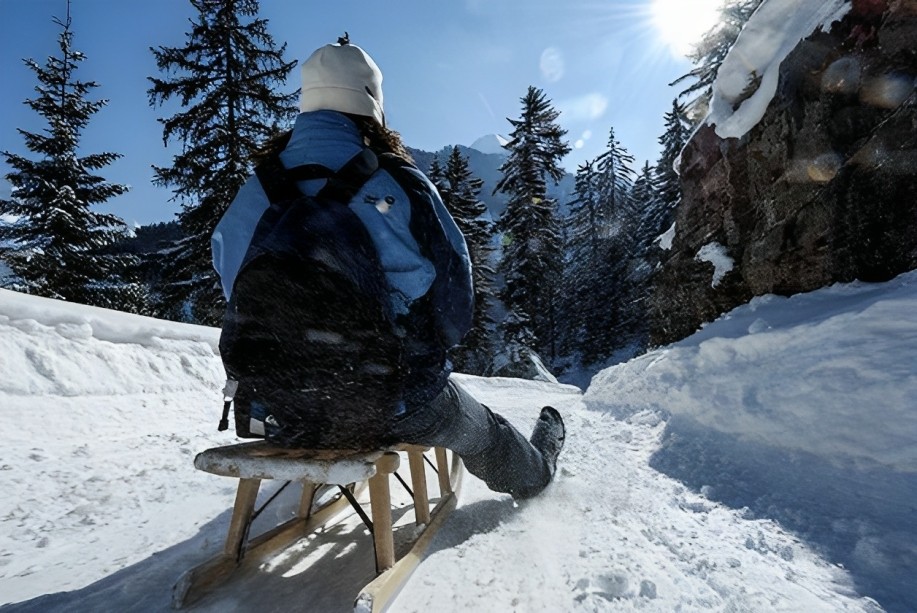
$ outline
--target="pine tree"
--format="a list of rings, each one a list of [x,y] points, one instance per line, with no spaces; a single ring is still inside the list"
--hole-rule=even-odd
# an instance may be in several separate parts
[[[568,242],[571,246],[574,253],[588,250],[588,257],[597,257],[600,240],[603,236],[602,223],[604,219],[604,209],[599,199],[599,187],[594,161],[588,160],[578,166],[575,177],[574,192],[574,199],[569,203],[570,213],[567,218],[568,236]]]
[[[641,170],[634,183],[631,196],[636,212],[636,223],[634,229],[634,256],[641,258],[645,258],[651,244],[664,230],[661,226],[664,222],[662,216],[665,210],[660,204],[660,200],[655,187],[657,181],[653,169],[647,160]]]
[[[660,200],[655,188],[656,179],[653,169],[647,161],[633,184],[632,199],[638,213],[635,219],[635,224],[631,231],[633,235],[633,249],[624,276],[622,286],[625,297],[619,316],[619,335],[633,343],[639,343],[641,348],[648,337],[649,308],[653,274],[657,267],[662,251],[652,246],[664,229],[660,227],[665,221],[659,216],[667,210],[660,204]]]
[[[571,204],[568,233],[570,242],[567,246],[568,266],[564,276],[564,349],[585,365],[594,364],[607,357],[629,339],[630,331],[624,328],[631,323],[632,286],[629,279],[635,251],[635,234],[639,224],[640,212],[633,194],[634,185],[633,156],[618,142],[611,128],[607,148],[595,160],[584,163],[578,170],[575,199]]]
[[[465,238],[471,259],[474,285],[475,305],[472,327],[463,340],[461,345],[453,351],[453,359],[457,368],[463,372],[481,375],[485,373],[493,354],[494,346],[491,336],[494,321],[490,314],[494,299],[494,271],[492,262],[494,249],[491,244],[494,232],[492,221],[488,220],[486,204],[478,197],[484,180],[474,176],[469,167],[468,159],[462,155],[457,146],[453,148],[447,160],[445,169],[438,172],[431,167],[431,180],[438,176],[443,185],[441,191],[446,206]],[[439,166],[438,161],[434,159],[434,166]]]
[[[72,47],[73,38],[69,3],[66,21],[54,20],[63,29],[58,38],[60,57],[50,57],[44,67],[29,58],[24,63],[38,76],[37,98],[26,100],[27,105],[47,120],[49,127],[41,134],[19,129],[29,150],[38,155],[40,159],[31,159],[6,151],[2,153],[14,171],[5,176],[14,188],[10,199],[0,201],[0,213],[15,220],[0,227],[0,243],[6,243],[1,254],[15,276],[6,283],[14,289],[43,296],[111,308],[138,311],[143,309],[144,293],[139,285],[127,279],[134,258],[128,255],[114,255],[110,249],[127,235],[127,227],[118,216],[94,212],[90,208],[128,191],[128,186],[111,183],[94,174],[122,156],[115,153],[80,154],[81,134],[94,114],[107,104],[108,100],[88,101],[87,96],[98,83],[77,80],[74,74],[85,55]]]
[[[445,194],[448,189],[448,186],[445,177],[445,171],[437,155],[434,155],[427,176],[437,189],[443,198],[445,199]]]
[[[599,225],[609,237],[619,232],[622,226],[626,224],[634,213],[630,193],[635,175],[633,168],[634,158],[620,143],[615,136],[613,128],[610,128],[607,149],[594,160],[600,213]]]
[[[587,160],[578,166],[575,176],[573,199],[568,203],[570,212],[565,221],[565,251],[563,287],[561,305],[563,315],[561,319],[560,342],[561,350],[564,355],[581,353],[584,333],[587,323],[584,319],[588,309],[586,305],[591,299],[589,285],[584,278],[585,274],[594,263],[598,261],[604,233],[601,227],[602,209],[598,194],[597,177],[593,160]]]
[[[149,78],[153,85],[148,91],[151,105],[157,106],[175,97],[180,100],[183,110],[170,118],[162,119],[164,143],[176,138],[182,145],[182,152],[174,157],[172,167],[155,167],[155,184],[174,187],[174,196],[183,206],[178,218],[187,237],[175,246],[166,276],[168,283],[161,291],[159,310],[162,316],[214,325],[219,323],[223,309],[223,298],[218,288],[210,257],[210,237],[217,223],[251,171],[250,159],[253,152],[280,130],[280,124],[293,117],[295,94],[277,94],[272,87],[283,82],[296,63],[283,61],[286,44],[277,48],[267,29],[267,21],[258,17],[258,0],[190,0],[198,14],[187,36],[186,46],[178,48],[151,48],[159,70],[166,74],[165,78]]]
[[[675,166],[686,143],[691,133],[691,128],[686,115],[686,107],[676,99],[672,104],[672,109],[664,115],[665,131],[658,141],[662,147],[662,154],[657,164],[654,182],[654,187],[660,199],[670,209],[674,209],[681,200],[681,186],[679,177]]]
[[[675,210],[681,201],[682,194],[680,178],[675,167],[682,151],[690,135],[691,129],[686,116],[686,106],[675,99],[672,108],[665,116],[665,131],[659,139],[662,149],[662,154],[656,166],[652,184],[656,197],[650,212],[645,218],[647,226],[646,232],[657,236],[666,230],[672,223]]]
[[[715,26],[702,37],[688,56],[696,66],[691,71],[672,82],[671,86],[692,78],[694,82],[682,91],[678,98],[688,98],[687,106],[687,114],[694,123],[698,122],[706,115],[712,95],[712,87],[721,64],[737,39],[742,28],[763,0],[725,0],[720,9],[720,19]]]
[[[508,158],[500,169],[503,175],[495,190],[509,195],[507,206],[499,222],[499,229],[504,232],[504,256],[500,266],[505,282],[501,297],[510,314],[504,324],[504,336],[512,354],[523,354],[525,347],[546,353],[553,359],[557,353],[555,329],[557,315],[558,281],[562,260],[562,241],[560,228],[555,215],[556,201],[546,194],[547,179],[558,183],[564,174],[559,160],[571,150],[563,138],[566,133],[556,122],[559,115],[541,90],[531,86],[522,100],[523,110],[520,119],[509,120],[513,128]]]

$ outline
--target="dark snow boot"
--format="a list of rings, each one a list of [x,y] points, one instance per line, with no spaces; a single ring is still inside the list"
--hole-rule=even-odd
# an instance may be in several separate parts
[[[531,444],[541,453],[547,464],[552,478],[556,468],[557,458],[563,446],[565,438],[565,427],[560,413],[552,407],[547,406],[542,409],[530,439]]]

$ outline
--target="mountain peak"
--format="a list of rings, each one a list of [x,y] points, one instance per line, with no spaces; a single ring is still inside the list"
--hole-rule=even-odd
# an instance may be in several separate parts
[[[504,147],[510,141],[505,137],[498,134],[489,134],[476,139],[469,147],[486,154],[495,154],[506,155],[507,153]]]

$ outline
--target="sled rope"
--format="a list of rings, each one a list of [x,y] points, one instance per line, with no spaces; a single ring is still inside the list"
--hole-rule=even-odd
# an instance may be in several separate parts
[[[373,535],[374,531],[373,523],[367,515],[348,487],[342,485],[338,485],[341,492],[362,520],[368,529],[370,534]]]
[[[395,471],[394,475],[404,488],[412,499],[414,496],[413,492],[401,475],[396,472]]]
[[[251,526],[257,518],[266,508],[292,481],[286,481],[274,494],[270,496],[266,502],[261,507],[255,511],[247,522],[244,528],[243,537],[236,552],[236,560],[241,561],[245,554],[246,548],[246,543],[248,542]]]

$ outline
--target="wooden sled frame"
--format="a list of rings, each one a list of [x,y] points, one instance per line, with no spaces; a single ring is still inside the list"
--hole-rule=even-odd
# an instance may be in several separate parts
[[[211,559],[185,572],[173,587],[172,606],[177,609],[192,604],[221,584],[229,580],[244,563],[261,560],[308,535],[354,505],[373,535],[377,577],[360,592],[355,602],[355,609],[366,613],[383,610],[419,563],[434,534],[455,506],[463,470],[460,459],[454,453],[450,468],[446,449],[434,448],[440,493],[439,500],[431,512],[426,481],[424,447],[404,446],[385,452],[319,451],[277,448],[263,441],[207,449],[195,458],[195,467],[206,472],[240,479],[223,552]],[[394,546],[389,478],[400,466],[400,451],[406,452],[409,463],[416,524],[425,526],[408,553],[396,562]],[[254,537],[249,536],[250,525],[259,511],[254,511],[261,480],[278,479],[303,482],[303,491],[295,518]],[[313,510],[315,492],[324,484],[341,486],[342,495],[328,501]],[[355,498],[369,485],[371,522],[355,502]]]
[[[446,450],[442,448],[435,448],[441,497],[430,515],[429,523],[408,552],[391,567],[379,575],[361,590],[354,603],[354,613],[381,613],[387,607],[420,562],[438,530],[440,529],[446,518],[456,506],[464,468],[459,457],[453,453],[451,468],[447,470]],[[418,501],[415,495],[415,506]]]

